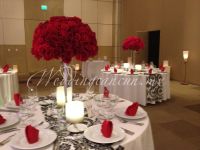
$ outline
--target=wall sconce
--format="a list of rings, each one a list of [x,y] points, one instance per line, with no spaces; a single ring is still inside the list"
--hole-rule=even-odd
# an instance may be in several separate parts
[[[163,63],[163,67],[168,67],[169,65],[168,60],[164,60]]]
[[[189,51],[183,51],[183,56],[185,68],[184,76],[184,80],[181,84],[185,85],[189,84],[186,82],[186,66],[188,59],[189,55]]]
[[[13,65],[13,72],[17,73],[18,71],[18,66],[17,65]]]
[[[103,57],[105,61],[106,60],[109,58],[106,56]]]

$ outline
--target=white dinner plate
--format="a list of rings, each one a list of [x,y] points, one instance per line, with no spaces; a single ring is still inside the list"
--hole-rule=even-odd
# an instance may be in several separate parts
[[[0,114],[6,119],[6,122],[2,124],[0,124],[0,130],[11,126],[17,124],[20,120],[18,116],[14,113],[10,113],[4,112]]]
[[[26,138],[25,133],[24,131],[20,132],[14,137],[13,138],[11,141],[11,147],[16,148],[14,149],[29,150],[42,148],[51,144],[56,140],[57,136],[57,135],[54,131],[47,129],[40,129],[39,134],[39,141],[35,143],[31,144],[28,143]]]
[[[17,105],[15,103],[13,99],[12,101],[11,101],[7,103],[6,103],[5,107],[11,109],[19,109],[19,106],[15,106]]]
[[[85,130],[84,134],[85,138],[92,142],[104,144],[113,143],[120,141],[125,137],[125,133],[124,132],[120,127],[113,125],[113,129],[111,137],[109,138],[104,137],[101,132],[101,124],[96,125],[92,126]]]
[[[144,111],[139,107],[137,112],[135,116],[129,116],[125,114],[125,112],[127,108],[120,108],[116,110],[115,114],[119,117],[126,119],[134,119],[132,120],[137,119],[141,119],[147,116],[147,113]]]

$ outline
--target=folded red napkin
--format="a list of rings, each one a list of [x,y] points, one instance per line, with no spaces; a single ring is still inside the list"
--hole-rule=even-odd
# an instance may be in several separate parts
[[[106,65],[105,68],[106,72],[107,71],[110,69],[110,65]]]
[[[0,113],[0,124],[2,124],[6,122],[6,120]]]
[[[20,94],[18,93],[14,93],[14,99],[16,106],[20,106],[21,103],[23,103],[23,100]]]
[[[131,69],[130,72],[132,74],[134,74],[134,69]]]
[[[9,68],[9,65],[7,64],[5,65],[4,65],[2,69],[3,69],[3,73],[4,73],[8,72]]]
[[[152,74],[152,69],[149,69],[149,74]]]
[[[101,127],[101,132],[104,137],[109,138],[111,137],[113,128],[113,124],[112,121],[106,120],[105,119]]]
[[[39,139],[39,130],[35,128],[30,125],[28,125],[28,127],[27,125],[25,129],[25,133],[28,143],[31,144],[36,143]]]
[[[162,65],[160,65],[159,68],[161,71],[162,72],[166,71],[165,70],[165,67]]]
[[[109,96],[109,91],[106,86],[105,88],[104,86],[104,97],[108,98]]]
[[[128,106],[128,107],[125,112],[126,115],[131,116],[135,116],[137,112],[139,104],[136,102],[135,101],[132,105]]]
[[[117,69],[115,67],[114,69],[114,73],[117,73]]]

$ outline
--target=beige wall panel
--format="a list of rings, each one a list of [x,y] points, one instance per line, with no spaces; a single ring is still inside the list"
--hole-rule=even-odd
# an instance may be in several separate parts
[[[113,61],[114,63],[114,47],[110,46],[99,46],[98,58],[103,59],[103,56],[107,56],[109,61],[112,63]]]
[[[7,64],[16,65],[18,66],[19,74],[25,74],[27,71],[27,65],[26,50],[25,45],[4,45],[4,49],[3,52],[4,50],[5,63]]]
[[[0,20],[0,44],[1,46],[4,42],[3,37],[3,23],[1,19]]]
[[[113,2],[105,1],[98,1],[98,23],[107,24],[113,24]]]
[[[81,16],[81,0],[64,0],[64,15],[67,16],[76,16],[81,18],[82,14]]]
[[[24,0],[25,12],[25,19],[40,20],[46,20],[51,16],[56,16],[63,15],[64,13],[63,9],[64,5],[64,1],[62,0],[45,0],[41,1],[35,0]],[[48,10],[46,11],[42,11],[40,8],[43,4],[48,6]]]
[[[2,0],[2,14],[3,18],[11,18],[20,19],[24,19],[24,0]]]
[[[30,0],[24,0],[24,7],[25,15],[25,19],[45,20],[47,19],[46,16],[46,12],[41,11],[40,7],[42,4],[46,4],[47,6],[47,2],[46,1]]]
[[[46,68],[46,62],[42,60],[39,61],[31,54],[32,42],[33,33],[36,27],[39,23],[40,21],[29,20],[25,20],[26,37],[26,47],[27,55],[28,67],[28,71],[31,72],[35,72],[40,70]]]
[[[3,4],[3,0],[0,0],[0,18],[4,17],[3,16],[3,7],[2,9]]]
[[[64,0],[46,0],[48,6],[47,17],[48,18],[50,18],[52,16],[63,16],[64,14]]]
[[[92,31],[96,33],[96,38],[99,38],[98,37],[98,25],[96,24],[89,24],[90,27]],[[97,40],[98,40],[99,39],[97,39]]]
[[[91,23],[97,23],[97,17],[98,19],[97,14],[97,7],[98,9],[97,5],[97,1],[95,0],[83,0],[82,3],[82,18],[84,22]]]
[[[0,66],[3,66],[5,64],[3,52],[3,45],[0,45]]]
[[[3,21],[3,28],[4,34],[3,32],[4,38],[4,44],[9,45],[24,45],[25,43],[25,35],[24,24],[24,20],[22,19],[5,19],[1,20]]]
[[[112,33],[113,27],[112,25],[108,25],[98,24],[98,45],[101,46],[111,46],[113,45],[112,41],[113,39],[112,35],[113,37],[113,31]]]

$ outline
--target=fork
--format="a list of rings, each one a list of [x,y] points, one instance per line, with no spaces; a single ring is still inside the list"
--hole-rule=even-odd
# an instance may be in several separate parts
[[[121,118],[118,117],[118,120],[123,123],[128,123],[129,121],[125,119]],[[143,126],[144,124],[145,123],[135,122],[130,122],[136,125]]]
[[[17,133],[13,134],[8,137],[4,140],[0,142],[0,146],[2,146],[9,142],[11,138],[12,137],[16,135],[16,134]]]

